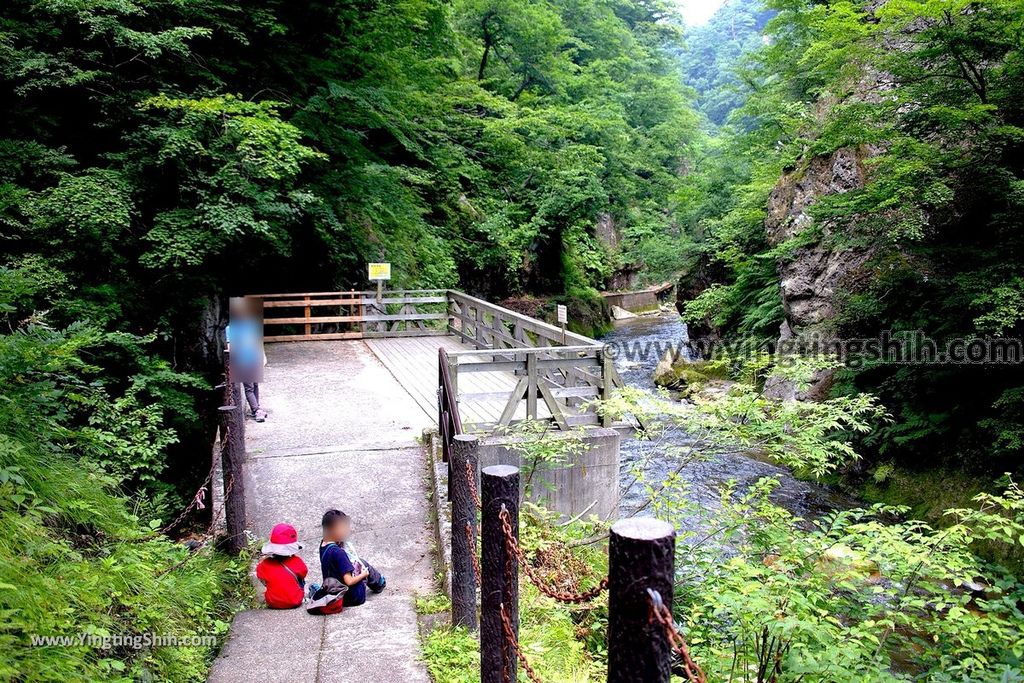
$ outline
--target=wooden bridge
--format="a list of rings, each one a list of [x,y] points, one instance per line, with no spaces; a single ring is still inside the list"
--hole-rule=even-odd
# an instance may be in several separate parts
[[[583,425],[609,425],[592,406],[593,399],[608,397],[613,388],[623,385],[610,358],[597,341],[454,290],[404,290],[387,292],[380,298],[372,291],[322,292],[255,295],[263,301],[265,342],[363,340],[424,410],[437,417],[443,436],[464,432],[488,432],[527,419],[553,421],[561,430]]]

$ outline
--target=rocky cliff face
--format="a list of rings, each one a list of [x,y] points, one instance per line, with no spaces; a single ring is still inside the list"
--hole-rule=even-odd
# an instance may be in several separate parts
[[[861,247],[836,248],[830,245],[831,230],[827,223],[821,226],[822,238],[811,245],[797,249],[791,257],[779,263],[780,290],[785,316],[780,335],[780,339],[790,339],[807,329],[828,334],[828,322],[835,313],[835,294],[856,278],[857,271],[872,257],[874,249]],[[864,146],[856,148],[843,148],[828,156],[811,159],[803,168],[789,172],[782,177],[770,195],[765,228],[770,243],[777,245],[804,232],[815,225],[809,209],[824,196],[862,188],[867,180],[863,161],[881,152],[876,148]]]
[[[609,213],[603,213],[598,216],[595,226],[595,234],[597,238],[612,253],[619,253],[622,240],[622,233],[614,217]],[[625,263],[614,271],[606,284],[607,289],[611,291],[621,291],[636,288],[641,270],[641,264],[633,263]]]
[[[784,317],[779,333],[779,342],[801,343],[814,331],[819,341],[827,343],[833,334],[831,321],[836,312],[838,294],[851,289],[860,278],[860,271],[875,254],[877,247],[838,247],[832,238],[831,225],[820,224],[821,235],[810,244],[795,250],[790,257],[779,262],[778,268]],[[868,180],[864,161],[881,152],[878,148],[862,146],[855,148],[842,148],[830,155],[810,159],[803,166],[782,176],[770,195],[765,226],[768,241],[775,246],[816,226],[810,213],[811,208],[823,197],[862,188]],[[832,383],[832,372],[820,372],[806,391],[798,391],[792,382],[774,379],[766,388],[766,394],[782,399],[817,399],[826,397]]]

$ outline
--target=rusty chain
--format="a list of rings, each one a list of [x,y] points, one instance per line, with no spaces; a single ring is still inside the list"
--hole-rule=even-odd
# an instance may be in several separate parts
[[[473,569],[476,580],[477,586],[482,585],[481,572],[476,550],[476,544],[473,537],[472,525],[467,521],[465,528],[466,537]]]
[[[209,527],[207,533],[200,544],[192,548],[187,556],[177,563],[156,575],[161,577],[183,566],[194,557],[198,555],[198,552],[207,546],[214,537],[216,532],[216,527],[219,522],[220,517],[226,508],[227,502],[232,490],[234,483],[233,475],[228,481],[224,494],[224,503],[219,511],[214,514]]]
[[[471,523],[467,520],[465,528],[466,537],[477,585],[482,586],[481,572]],[[467,460],[465,464],[465,473],[468,491],[475,506],[478,510],[482,509],[482,505],[476,487],[475,475],[471,461]]]
[[[188,506],[170,523],[166,525],[156,532],[157,535],[165,534],[176,527],[185,519],[187,515],[195,509],[201,510],[205,509],[205,497],[207,488],[211,482],[216,470],[217,464],[216,458],[212,458],[211,467],[204,480],[197,490]],[[234,395],[230,383],[230,367],[225,369],[224,377],[226,389],[225,394],[226,405],[234,406]],[[224,433],[220,435],[222,453],[229,437],[230,427],[225,425]],[[214,429],[214,438],[211,450],[218,440]]]
[[[216,458],[212,458],[211,467],[204,480],[197,490],[188,506],[171,522],[156,531],[137,538],[131,539],[126,542],[133,543],[142,543],[157,539],[179,526],[194,509],[203,510],[206,506],[205,501],[207,488],[210,484],[216,471],[217,463]],[[217,442],[216,435],[211,446],[211,450]]]
[[[217,462],[214,460],[209,471],[201,485],[198,488],[189,505],[171,522],[160,529],[157,533],[158,535],[167,533],[178,526],[193,510],[201,510],[205,509],[205,503],[206,491],[215,473]]]
[[[532,683],[541,683],[541,680],[530,664],[528,660],[519,645],[518,639],[512,626],[510,618],[505,607],[504,603],[500,603],[500,612],[504,633],[507,641],[514,651],[523,669]],[[506,681],[509,677],[508,669],[506,666],[505,671]]]
[[[524,570],[530,580],[540,592],[560,602],[574,604],[587,602],[595,598],[608,588],[608,577],[604,578],[594,587],[582,593],[577,594],[555,590],[548,587],[536,574],[533,566],[528,562],[513,533],[508,512],[503,508],[499,513],[502,524],[503,533],[510,557],[515,557]]]
[[[513,532],[510,514],[503,504],[498,514],[507,549],[505,577],[509,585],[507,594],[511,594],[513,559],[522,567],[530,580],[542,593],[560,602],[580,603],[590,601],[608,588],[608,577],[603,578],[597,586],[581,594],[575,594],[549,589],[536,575],[533,567],[527,560]],[[671,612],[663,602],[660,594],[648,588],[649,622],[661,626],[672,649],[681,660],[684,677],[690,683],[707,683],[706,675],[692,657],[685,639],[677,630]],[[542,683],[522,650],[504,603],[499,606],[505,640],[504,647],[511,647],[531,683]],[[480,579],[479,568],[472,542],[472,530],[467,522],[466,530],[478,583]],[[503,668],[504,683],[512,683],[510,670],[506,664]],[[472,482],[472,470],[467,462],[467,479]],[[475,500],[476,489],[471,483],[470,490]]]
[[[471,498],[474,504],[478,510],[482,510],[482,504],[476,486],[476,478],[472,462],[467,459],[465,466],[465,473]]]
[[[517,635],[511,624],[511,620],[506,613],[504,600],[499,604],[502,621],[502,625],[505,637],[503,641],[503,675],[506,683],[510,683],[511,674],[509,665],[508,649],[514,649],[518,658],[522,656],[519,648]],[[513,583],[517,581],[518,577],[514,578],[514,570],[515,566],[512,553],[505,552],[504,581],[505,585],[504,590],[505,597],[518,596],[518,587]],[[502,503],[499,515],[506,515],[500,519],[504,521],[507,517],[507,507]]]
[[[671,612],[662,600],[660,593],[652,589],[648,588],[649,619],[650,623],[656,623],[661,626],[670,645],[675,653],[680,657],[685,678],[691,683],[706,683],[706,677],[701,668],[695,663],[690,654],[689,649],[684,637],[677,631]]]

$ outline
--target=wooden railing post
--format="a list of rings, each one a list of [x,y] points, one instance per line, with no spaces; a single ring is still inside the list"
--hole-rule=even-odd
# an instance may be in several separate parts
[[[537,353],[526,353],[526,359],[528,383],[526,398],[527,398],[527,419],[537,419],[537,413],[538,374],[537,369]]]
[[[231,554],[239,555],[246,546],[245,530],[246,526],[244,474],[245,449],[243,392],[239,383],[231,383],[228,388],[231,395],[230,404],[219,408],[221,415],[221,451],[224,498],[227,537],[226,548]]]
[[[603,349],[599,353],[601,364],[601,397],[602,401],[607,401],[611,399],[613,388],[614,364],[612,356]],[[605,409],[602,419],[602,427],[612,427],[612,418],[610,412]]]
[[[311,335],[312,331],[312,327],[310,322],[311,316],[310,296],[305,296],[304,299],[305,306],[304,307],[304,317],[307,322],[304,325],[304,332],[307,336]]]
[[[502,513],[504,509],[511,526],[511,533],[518,541],[520,477],[518,468],[504,465],[486,467],[482,473],[482,557],[481,617],[480,621],[481,683],[502,683],[516,680],[517,659],[513,647],[507,642],[502,615],[506,615],[514,635],[518,638],[519,621],[518,600],[518,566],[515,558],[510,555],[506,541]]]
[[[459,380],[458,363],[457,357],[447,356],[448,370],[451,383],[452,396],[451,399],[455,410],[458,411],[458,406],[459,388],[458,384]]]
[[[650,518],[629,518],[615,523],[611,529],[609,545],[608,660],[608,683],[633,683],[640,680],[649,683],[669,683],[671,674],[671,647],[664,629],[651,618],[651,608],[647,591],[651,589],[660,594],[662,602],[671,610],[673,591],[675,532],[670,523]]]
[[[359,323],[360,334],[365,337],[368,330],[368,323],[364,319],[366,314],[363,295],[361,291],[358,295],[359,299],[358,307]]]
[[[478,348],[482,349],[487,348],[487,345],[484,332],[484,310],[479,305],[475,307],[475,320],[474,333]]]
[[[477,512],[473,492],[476,488],[479,438],[471,435],[456,435],[453,443],[450,472],[452,510],[451,539],[452,564],[451,571],[452,624],[473,631],[477,630],[477,579],[474,569],[473,557],[476,551],[477,535]]]

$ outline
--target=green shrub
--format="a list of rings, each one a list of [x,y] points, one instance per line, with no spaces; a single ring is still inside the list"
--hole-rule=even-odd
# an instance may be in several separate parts
[[[120,482],[134,479],[117,465],[137,459],[155,466],[170,437],[158,421],[159,411],[139,403],[131,390],[104,407],[99,397],[108,395],[90,378],[96,370],[82,359],[105,340],[98,332],[82,325],[59,333],[37,324],[0,336],[0,649],[0,680],[57,681],[202,680],[217,643],[191,647],[157,647],[144,639],[158,637],[223,636],[234,608],[235,589],[245,583],[247,559],[231,560],[204,547],[191,556],[187,548],[153,532],[161,521],[144,522],[135,514],[140,504],[119,491]],[[116,638],[123,644],[106,648],[93,641],[72,646],[32,644],[32,637]]]

